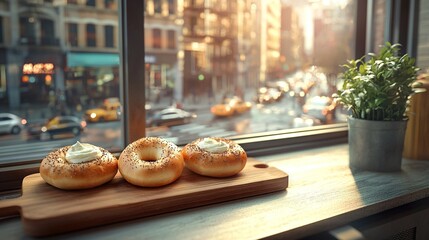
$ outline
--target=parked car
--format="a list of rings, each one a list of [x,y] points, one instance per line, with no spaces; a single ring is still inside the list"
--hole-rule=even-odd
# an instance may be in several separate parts
[[[0,113],[0,133],[17,134],[19,134],[22,130],[27,121],[24,119],[19,117],[19,116],[9,113]]]
[[[283,95],[283,94],[278,88],[268,87],[270,88],[264,87],[262,87],[258,90],[256,102],[258,103],[262,103],[263,104],[276,102],[280,100]]]
[[[236,96],[235,96],[231,98],[226,98],[223,103],[219,104],[217,104],[211,107],[211,113],[217,117],[227,117],[231,116],[235,114],[241,114],[247,112],[251,109],[252,105],[250,102],[246,102],[244,101],[240,98]]]
[[[308,99],[305,103],[303,107],[303,112],[308,115],[316,118],[320,120],[325,123],[330,122],[334,119],[335,119],[335,113],[336,105],[335,100],[334,102],[332,98],[325,96],[316,96]]]
[[[155,112],[152,116],[148,118],[147,122],[147,126],[168,126],[179,125],[189,123],[195,118],[197,117],[197,115],[193,113],[188,112],[184,110],[172,107],[171,107]]]
[[[121,106],[120,102],[118,98],[108,98],[103,101],[103,105],[98,108],[88,109],[85,113],[85,117],[86,121],[90,122],[94,122],[113,121],[120,120],[121,112]]]
[[[64,134],[68,134],[74,136],[78,136],[83,132],[87,125],[86,121],[74,116],[57,116],[50,119],[42,124],[29,124],[27,131],[30,136],[37,137],[41,139],[53,139],[55,135]]]

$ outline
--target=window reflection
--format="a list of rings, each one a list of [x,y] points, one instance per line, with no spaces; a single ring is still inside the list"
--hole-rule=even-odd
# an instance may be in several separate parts
[[[152,17],[152,12],[157,7],[151,5],[151,1],[147,1],[145,20],[145,33],[146,56],[147,102],[152,106],[147,118],[163,109],[178,106],[199,116],[190,123],[160,129],[148,127],[148,135],[155,135],[168,138],[180,144],[186,143],[189,139],[213,135],[225,137],[243,134],[335,123],[343,121],[344,115],[332,102],[331,96],[336,90],[340,70],[339,65],[353,56],[355,32],[354,23],[355,1],[303,1],[299,3],[295,1],[261,1],[253,0],[237,1],[215,0],[185,0],[177,2],[177,15]],[[243,114],[236,114],[227,99],[238,99],[242,102],[250,103],[251,109]],[[172,29],[179,27],[176,53],[169,52]],[[314,99],[324,99],[323,104],[314,104]],[[168,81],[169,73],[173,72],[171,81]],[[168,60],[163,57],[170,54]]]
[[[318,104],[311,105],[310,99],[328,97],[334,92],[338,82],[339,64],[352,57],[355,32],[354,23],[355,1],[343,1],[339,4],[322,4],[327,1],[310,1],[216,0],[145,0],[144,16],[145,46],[145,88],[147,123],[147,135],[164,137],[180,145],[199,137],[211,136],[230,137],[243,134],[333,123],[341,121],[341,114],[335,109],[329,112],[330,116],[323,116],[323,109],[311,114]],[[54,4],[41,1],[4,1],[0,6],[4,12],[12,12],[1,16],[1,39],[5,46],[0,53],[0,103],[4,112],[11,112],[28,121],[28,127],[42,123],[59,116],[74,116],[89,123],[80,134],[45,139],[44,145],[52,147],[71,143],[77,139],[94,143],[103,147],[121,149],[120,137],[121,103],[107,104],[110,100],[119,98],[119,55],[118,0],[99,1],[63,1]],[[195,117],[182,119],[166,126],[155,118],[165,109],[180,109]],[[27,138],[26,131],[22,131],[12,142],[23,144],[35,144],[38,140]],[[10,141],[10,135],[0,135],[0,141]],[[19,32],[8,31],[14,23],[19,28]],[[45,66],[53,66],[50,72],[45,71]],[[148,124],[157,121],[161,124]]]
[[[54,148],[73,143],[77,140],[91,142],[102,147],[113,149],[121,149],[119,122],[121,118],[121,110],[117,103],[108,105],[106,101],[119,98],[118,8],[116,0],[96,1],[9,1],[0,1],[0,113],[12,114],[22,121],[8,120],[8,128],[3,130],[3,123],[0,124],[0,158],[9,161],[39,159]],[[86,111],[99,108],[105,111],[105,115],[97,117],[97,122],[86,125],[87,120]],[[57,119],[72,119],[78,124],[74,127],[65,127],[68,123],[60,121],[56,124],[52,123]],[[59,129],[68,129],[69,131],[59,131]],[[16,152],[12,149],[24,149]],[[104,119],[103,125],[98,124]]]

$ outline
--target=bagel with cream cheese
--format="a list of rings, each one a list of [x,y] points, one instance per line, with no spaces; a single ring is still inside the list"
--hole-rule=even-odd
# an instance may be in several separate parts
[[[208,138],[201,138],[187,144],[181,151],[187,168],[196,173],[204,176],[217,177],[229,177],[237,174],[245,167],[247,160],[247,154],[241,146],[230,140],[223,138],[212,137]]]
[[[77,142],[77,143],[71,146],[66,146],[51,152],[43,159],[39,168],[41,177],[49,184],[55,187],[66,190],[89,189],[101,185],[108,182],[114,178],[118,170],[118,161],[110,152],[102,148],[86,143]]]

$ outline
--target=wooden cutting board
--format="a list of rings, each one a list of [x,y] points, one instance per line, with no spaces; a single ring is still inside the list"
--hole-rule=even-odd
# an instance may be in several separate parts
[[[280,170],[253,159],[248,159],[246,166],[238,175],[226,178],[211,178],[198,175],[185,169],[180,178],[172,184],[156,188],[145,188],[132,185],[125,181],[119,173],[112,181],[102,186],[86,190],[70,191],[60,190],[49,185],[37,174],[33,174],[24,178],[22,188],[22,197],[0,201],[0,217],[10,216],[20,214],[25,232],[31,236],[46,236],[117,222],[155,215],[170,212],[262,194],[283,190],[288,187],[288,175]]]

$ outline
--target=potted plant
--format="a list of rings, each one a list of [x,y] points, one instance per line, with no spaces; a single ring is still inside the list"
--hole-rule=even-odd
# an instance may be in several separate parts
[[[416,92],[416,76],[419,69],[414,65],[416,60],[406,55],[399,55],[400,45],[387,42],[380,50],[378,54],[371,53],[358,59],[349,61],[344,65],[345,69],[343,73],[343,85],[334,96],[335,100],[348,108],[351,116],[348,117],[349,133],[349,159],[351,167],[363,170],[378,171],[399,171],[401,167],[405,132],[408,118],[406,113],[411,95]]]

